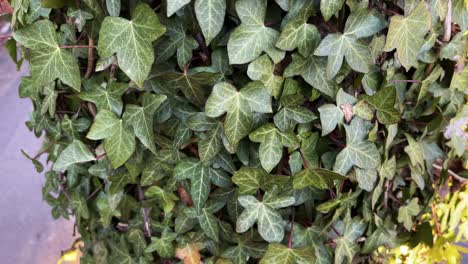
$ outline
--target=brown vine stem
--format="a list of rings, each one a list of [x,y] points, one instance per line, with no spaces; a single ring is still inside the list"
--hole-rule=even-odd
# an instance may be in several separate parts
[[[291,225],[289,237],[288,242],[288,248],[290,249],[292,248],[292,244],[293,232],[294,226],[295,214],[295,210],[293,206],[291,216]]]
[[[98,160],[106,156],[106,153],[103,153],[95,157],[95,160]]]
[[[33,157],[33,161],[34,160],[38,159],[41,155],[45,153],[49,150],[50,150],[53,145],[55,145],[56,142],[54,141],[55,142],[51,142],[51,144],[45,149],[36,154],[37,155]]]
[[[144,207],[143,209],[142,207],[144,226],[145,230],[145,234],[147,237],[151,237],[151,228],[150,223],[149,208]],[[138,192],[138,197],[140,201],[141,202],[145,200],[145,198],[143,190],[140,184],[137,186]]]
[[[85,79],[88,79],[94,71],[94,39],[90,37],[88,40],[89,47],[88,50],[88,61],[87,68],[86,72],[84,76]]]
[[[431,204],[432,217],[433,217],[435,223],[436,229],[438,235],[441,236],[442,232],[441,231],[440,225],[437,218],[437,214],[436,213],[434,204]]]
[[[93,49],[97,47],[93,45],[61,45],[63,46],[59,46],[59,48],[64,49],[80,48],[93,48]]]

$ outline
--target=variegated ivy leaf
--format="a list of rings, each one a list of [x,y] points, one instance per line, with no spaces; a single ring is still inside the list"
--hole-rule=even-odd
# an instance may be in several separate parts
[[[232,177],[232,181],[239,187],[237,191],[239,195],[248,195],[248,194],[252,195],[256,193],[258,189],[264,187],[264,182],[269,175],[266,171],[260,168],[248,167],[243,167],[234,173]]]
[[[283,133],[278,130],[274,125],[270,123],[262,126],[249,134],[249,137],[251,141],[260,143],[259,152],[260,159],[262,167],[268,172],[269,172],[278,164],[281,159],[283,155],[283,146],[286,147],[297,148],[299,144],[295,134],[288,132]]]
[[[158,202],[158,204],[161,204],[165,214],[169,214],[173,209],[178,198],[175,194],[169,191],[167,191],[162,188],[158,186],[150,186],[145,192],[145,196],[148,198],[155,198]]]
[[[347,263],[351,263],[355,255],[359,250],[359,245],[356,241],[359,237],[363,235],[368,225],[363,220],[355,219],[351,219],[344,221],[344,230],[337,230],[343,235],[334,239],[336,244],[335,255],[335,263],[345,263],[345,258]]]
[[[142,106],[132,105],[130,104],[126,105],[126,109],[124,114],[123,119],[127,124],[132,126],[136,137],[150,150],[154,153],[156,152],[156,148],[154,144],[154,134],[153,121],[154,113],[167,98],[165,95],[158,95],[154,94],[144,93],[142,96]]]
[[[206,45],[209,45],[211,41],[220,31],[223,25],[226,9],[226,0],[195,0],[195,13],[201,29],[205,38]]]
[[[75,89],[76,91],[80,91],[81,83],[80,73],[77,62],[70,51],[60,48],[54,24],[48,20],[42,20],[34,23],[14,32],[13,36],[16,41],[25,47],[31,49],[30,65],[30,72],[33,82],[37,85],[45,85],[59,78],[64,83]]]
[[[294,175],[293,182],[294,189],[303,189],[307,187],[312,186],[319,189],[331,189],[334,185],[334,181],[337,180],[341,181],[347,178],[332,171],[320,169],[307,168]]]
[[[388,52],[397,49],[397,58],[407,71],[412,67],[418,67],[417,55],[425,42],[424,37],[427,32],[431,27],[431,17],[426,2],[421,1],[416,7],[408,16],[404,17],[400,15],[396,15],[392,17],[389,27],[389,31],[387,35],[387,39],[384,50]]]
[[[78,31],[81,32],[86,24],[86,20],[89,20],[94,18],[94,16],[90,13],[84,10],[78,9],[69,9],[67,13],[67,15],[74,18],[73,24],[74,23],[77,27]]]
[[[338,84],[333,80],[327,79],[326,68],[326,59],[311,55],[306,59],[298,54],[293,54],[291,63],[286,69],[284,73],[284,77],[290,77],[298,75],[302,76],[307,83],[324,94],[330,97],[334,97],[338,88]]]
[[[122,114],[123,104],[121,97],[129,86],[125,83],[112,82],[108,84],[106,88],[99,86],[94,86],[92,89],[81,92],[79,96],[83,100],[93,102],[96,106],[98,111],[103,110],[112,110],[115,114],[120,116]]]
[[[413,225],[413,217],[419,214],[419,213],[421,209],[418,203],[418,198],[413,198],[407,205],[403,205],[399,207],[398,214],[398,222],[403,223],[405,228],[409,231],[410,231]]]
[[[299,53],[303,56],[307,58],[318,45],[320,41],[320,35],[315,25],[309,24],[307,22],[308,18],[313,15],[314,11],[313,2],[311,1],[307,1],[302,8],[300,12],[297,17],[292,20],[285,25],[276,44],[277,48],[287,51],[291,51],[297,48]]]
[[[217,117],[227,113],[224,123],[224,131],[229,143],[233,146],[237,146],[240,140],[249,134],[253,126],[253,113],[271,113],[271,98],[264,86],[258,82],[250,82],[239,91],[232,85],[226,82],[222,82],[215,85],[212,92],[205,105],[205,114],[210,117]]]
[[[211,183],[221,187],[229,187],[231,184],[231,180],[226,174],[224,170],[212,168],[193,158],[189,158],[178,162],[175,168],[174,172],[174,176],[179,180],[190,179],[191,181],[190,195],[194,203],[197,212],[201,212],[208,198],[210,191],[210,187]]]
[[[166,13],[168,17],[172,16],[173,14],[183,7],[191,2],[191,0],[167,0],[167,11]]]
[[[242,235],[234,234],[233,239],[236,245],[228,247],[222,254],[222,257],[227,258],[231,260],[235,263],[247,263],[248,259],[253,258],[261,258],[264,254],[267,246],[263,243],[258,243],[255,239],[257,238],[252,235],[247,233]]]
[[[281,244],[273,243],[268,246],[268,250],[266,252],[263,258],[260,260],[260,264],[283,264],[310,263],[315,263],[315,257],[313,249],[309,247],[297,248],[290,248]]]
[[[244,207],[244,210],[238,218],[236,224],[236,232],[244,233],[256,223],[257,223],[259,233],[262,238],[270,243],[283,241],[284,233],[284,227],[283,220],[277,209],[290,206],[295,203],[294,197],[286,196],[279,196],[274,190],[265,194],[262,202],[258,201],[254,196],[240,196],[238,199],[239,203]]]
[[[369,66],[372,62],[372,57],[369,49],[367,45],[359,39],[365,37],[371,36],[385,27],[385,23],[383,19],[372,13],[369,13],[366,9],[356,11],[350,15],[346,23],[344,33],[336,33],[327,35],[321,42],[314,54],[318,56],[328,56],[327,69],[327,77],[331,79],[336,76],[341,67],[344,57],[348,65],[355,71],[366,73],[369,71]]]
[[[92,140],[100,140],[104,139],[104,148],[108,157],[109,157],[112,167],[117,168],[124,164],[128,160],[135,150],[135,136],[128,128],[121,119],[117,118],[115,114],[109,110],[101,110],[96,116],[94,121],[86,137]]]
[[[164,258],[173,258],[175,254],[174,240],[177,238],[177,234],[172,232],[169,228],[165,228],[162,232],[160,238],[155,237],[151,237],[151,242],[147,247],[145,250],[146,253],[150,253],[155,251],[159,254],[158,255]]]
[[[153,10],[147,4],[139,4],[132,13],[132,20],[130,21],[120,17],[106,17],[103,22],[99,34],[98,51],[100,56],[104,58],[108,58],[115,54],[117,55],[118,63],[121,70],[140,87],[142,86],[149,73],[152,64],[154,60],[154,55],[152,47],[152,42],[162,36],[166,30],[164,26],[160,24],[159,20]]]
[[[274,98],[278,97],[281,91],[283,82],[283,77],[274,74],[274,70],[275,66],[267,55],[262,55],[254,61],[250,63],[248,67],[247,74],[250,79],[263,83],[265,87]]]
[[[267,0],[240,0],[235,3],[237,13],[241,21],[240,25],[234,29],[229,38],[228,45],[228,53],[230,64],[243,64],[255,60],[262,52],[266,52],[275,60],[277,51],[275,51],[274,45],[279,36],[279,32],[272,28],[265,26],[264,22],[267,4]],[[284,54],[279,57],[284,57]]]
[[[369,103],[372,107],[376,109],[377,113],[377,118],[379,122],[386,125],[390,125],[396,123],[400,120],[400,115],[399,110],[395,109],[396,97],[396,92],[395,87],[391,86],[382,89],[378,91],[373,96],[363,95],[362,99]]]
[[[201,211],[200,215],[198,217],[199,223],[201,228],[208,237],[212,238],[215,242],[219,242],[219,225],[218,220],[210,211],[205,208],[204,207]]]
[[[168,83],[174,87],[180,89],[185,96],[193,103],[196,105],[202,106],[206,100],[206,88],[214,83],[220,76],[220,75],[216,73],[192,70],[185,73],[183,72],[165,72],[156,77],[168,82]]]
[[[335,129],[337,125],[342,125],[344,120],[344,115],[342,107],[346,104],[348,105],[352,105],[356,103],[357,99],[350,95],[346,93],[340,88],[336,96],[336,105],[330,104],[326,104],[319,107],[318,110],[320,114],[320,118],[322,126],[322,136],[326,135],[330,133]]]
[[[277,112],[273,119],[276,126],[283,132],[289,131],[293,130],[297,123],[302,124],[310,122],[317,118],[313,112],[307,108],[300,106],[304,102],[304,98],[300,95],[283,95],[281,98],[281,103],[283,106],[280,111]]]
[[[320,10],[325,20],[326,21],[327,21],[335,14],[341,9],[345,1],[343,0],[330,0],[326,1],[320,1]]]
[[[63,150],[58,157],[53,167],[54,171],[59,171],[64,172],[70,165],[78,163],[82,163],[90,161],[95,160],[94,155],[90,151],[85,144],[78,140],[75,140]]]
[[[369,126],[367,122],[357,117],[352,120],[350,125],[345,125],[346,137],[346,146],[337,156],[332,170],[342,175],[346,175],[353,165],[363,169],[376,169],[380,164],[380,154],[375,144],[370,142],[365,139]]]

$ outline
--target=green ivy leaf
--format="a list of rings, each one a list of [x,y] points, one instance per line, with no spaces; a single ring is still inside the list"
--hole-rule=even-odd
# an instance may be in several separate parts
[[[198,217],[201,229],[202,229],[207,236],[211,238],[218,243],[219,239],[219,228],[218,219],[211,213],[205,208],[201,209],[201,213]]]
[[[90,90],[85,91],[81,92],[79,96],[83,100],[93,102],[96,106],[99,111],[104,109],[113,111],[116,115],[121,115],[123,107],[123,103],[121,98],[125,91],[127,90],[128,86],[126,83],[122,83],[110,82],[106,88],[99,86],[95,86]]]
[[[401,206],[398,210],[398,221],[399,223],[403,223],[405,228],[410,232],[413,225],[413,216],[414,216],[418,215],[421,210],[420,206],[418,204],[418,198],[414,198],[406,205]]]
[[[258,82],[250,82],[239,91],[232,85],[225,82],[214,85],[212,93],[205,104],[205,112],[208,117],[218,117],[225,113],[227,113],[224,123],[224,131],[228,140],[231,145],[236,146],[242,138],[249,134],[253,126],[253,112],[264,113],[271,113],[271,98],[263,85]]]
[[[351,263],[355,255],[359,250],[359,246],[356,241],[366,230],[367,224],[362,220],[352,219],[345,221],[344,225],[344,229],[342,235],[334,240],[336,244],[335,263],[344,263],[347,258],[347,263]]]
[[[354,165],[363,169],[376,169],[380,164],[380,156],[376,146],[372,143],[364,139],[365,136],[368,129],[365,121],[356,117],[352,120],[350,125],[345,125],[346,135],[346,146],[337,156],[332,170],[342,175],[346,175],[350,168]]]
[[[237,13],[242,23],[230,35],[228,43],[228,53],[230,64],[243,64],[254,60],[263,52],[271,53],[271,49],[274,49],[274,45],[279,36],[278,32],[272,28],[266,27],[264,24],[267,2],[263,0],[240,0],[235,3]]]
[[[121,70],[140,87],[148,75],[154,60],[154,55],[151,43],[163,35],[166,29],[162,26],[153,10],[147,4],[139,4],[132,13],[132,19],[131,21],[118,17],[106,17],[103,22],[99,34],[98,51],[100,56],[107,59],[116,53],[119,65]]]
[[[260,264],[265,264],[269,263],[276,264],[284,263],[284,264],[307,263],[315,263],[315,258],[313,250],[309,247],[299,248],[289,248],[286,246],[279,244],[273,243],[269,245],[264,257],[261,259]]]
[[[327,1],[321,1],[320,4],[320,8],[323,18],[324,16],[325,21],[327,21],[335,14],[341,9],[345,1],[343,0],[331,0]]]
[[[191,0],[168,0],[167,3],[167,13],[166,13],[168,17],[172,16],[172,15],[186,5],[190,3]]]
[[[124,124],[123,120],[117,118],[114,113],[108,110],[102,110],[97,114],[93,123],[86,137],[92,140],[99,140],[104,139],[104,147],[113,167],[116,168],[121,166],[128,160],[135,150],[135,137]]]
[[[300,146],[296,136],[292,133],[283,133],[276,129],[273,124],[266,124],[261,127],[250,133],[249,137],[251,141],[260,143],[259,153],[262,166],[268,173],[278,164],[281,159],[283,155],[283,146],[292,148]]]
[[[174,173],[175,177],[179,180],[190,179],[192,183],[190,190],[190,194],[197,212],[201,212],[208,198],[210,191],[210,184],[213,183],[221,187],[227,187],[231,185],[231,181],[224,171],[219,169],[215,169],[205,165],[201,162],[195,159],[191,158],[189,159],[185,159],[179,162],[175,168]]]
[[[205,88],[212,84],[219,78],[219,74],[216,73],[206,72],[189,71],[188,73],[174,72],[165,72],[159,76],[162,80],[169,82],[169,84],[174,86],[182,91],[187,98],[193,103],[200,106],[204,104],[206,100]]]
[[[377,118],[379,122],[386,125],[390,125],[396,123],[400,120],[400,115],[399,111],[395,107],[396,95],[396,91],[393,86],[389,86],[382,89],[378,91],[374,95],[370,96],[366,95],[363,95],[362,98],[377,110]]]
[[[242,167],[241,169],[235,172],[232,177],[232,181],[238,186],[238,194],[241,195],[248,195],[248,194],[252,195],[256,193],[258,189],[263,186],[265,179],[270,175],[266,171],[260,168],[246,167]]]
[[[333,80],[328,80],[326,73],[326,59],[311,55],[306,59],[301,56],[297,54],[292,54],[292,63],[289,65],[284,74],[284,77],[290,77],[298,75],[302,76],[306,82],[319,91],[330,97],[334,97],[338,88],[337,83]]]
[[[240,196],[238,199],[239,203],[244,207],[244,210],[238,218],[236,224],[236,232],[244,233],[257,222],[259,235],[265,240],[271,243],[276,242],[280,242],[284,236],[284,227],[282,217],[276,209],[289,206],[295,203],[294,197],[280,196],[275,195],[273,191],[271,192],[266,192],[263,201],[259,202],[254,196]]]
[[[113,16],[118,17],[120,13],[121,5],[121,0],[106,0],[106,6],[110,16]]]
[[[332,171],[327,170],[323,169],[313,169],[309,168],[305,169],[294,175],[293,182],[294,189],[303,189],[310,186],[321,189],[331,189],[334,185],[334,181],[337,180],[341,181],[347,178],[346,177]]]
[[[60,48],[54,25],[50,20],[41,20],[22,29],[13,32],[13,36],[16,41],[27,48],[31,49],[31,55],[30,62],[31,66],[30,70],[33,81],[38,85],[45,85],[57,79],[70,86],[79,92],[81,85],[80,73],[77,62],[70,51]]]
[[[247,72],[248,77],[255,81],[260,81],[273,97],[278,97],[281,91],[283,83],[283,79],[281,76],[275,75],[274,70],[275,66],[267,55],[263,55],[258,58],[249,64]]]
[[[154,113],[167,98],[165,95],[161,95],[151,94],[146,93],[142,95],[142,106],[132,105],[128,104],[126,107],[126,110],[123,116],[123,120],[129,125],[133,126],[133,130],[137,138],[150,150],[154,153],[156,153],[156,148],[154,144],[153,119]]]
[[[155,237],[151,237],[151,242],[147,247],[145,250],[146,253],[150,253],[156,251],[161,257],[166,258],[173,258],[175,253],[174,243],[173,241],[177,238],[177,234],[172,232],[169,228],[165,228],[162,232],[161,237],[159,238]]]
[[[226,0],[195,0],[195,11],[197,19],[206,41],[206,45],[209,45],[211,42],[221,30],[223,25],[226,9]]]
[[[158,186],[151,186],[145,191],[145,195],[149,198],[155,198],[161,203],[165,214],[169,214],[173,209],[175,207],[175,203],[178,199],[178,197],[174,194],[165,190]]]
[[[362,11],[356,11],[355,13],[351,14],[346,23],[345,30],[343,34],[340,33],[330,34],[325,37],[315,51],[314,54],[318,56],[328,56],[327,69],[327,77],[330,79],[336,76],[341,67],[344,57],[346,61],[351,68],[356,71],[366,73],[369,71],[369,66],[372,62],[372,57],[369,49],[359,38],[371,36],[385,27],[385,22],[372,14]]]
[[[309,24],[307,22],[308,18],[313,15],[313,6],[310,4],[306,4],[296,18],[287,23],[283,29],[276,43],[276,47],[285,51],[291,51],[297,48],[299,53],[303,56],[307,58],[318,45],[320,41],[320,35],[315,25]]]
[[[78,163],[82,163],[90,161],[95,160],[94,155],[90,152],[85,144],[78,140],[75,140],[63,150],[58,157],[53,167],[54,171],[65,171],[70,165]]]
[[[390,22],[389,31],[387,35],[387,39],[384,50],[388,52],[397,49],[397,58],[407,71],[412,67],[417,68],[418,64],[417,60],[417,56],[424,43],[424,36],[431,27],[431,18],[430,13],[425,2],[420,2],[412,12],[406,17],[398,15],[392,17]]]

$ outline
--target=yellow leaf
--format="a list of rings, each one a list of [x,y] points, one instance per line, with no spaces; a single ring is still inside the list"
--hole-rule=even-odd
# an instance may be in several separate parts
[[[176,257],[182,260],[184,264],[200,264],[201,262],[201,257],[200,253],[201,243],[188,243],[190,244],[186,244],[183,248],[176,248],[176,252],[175,253]]]

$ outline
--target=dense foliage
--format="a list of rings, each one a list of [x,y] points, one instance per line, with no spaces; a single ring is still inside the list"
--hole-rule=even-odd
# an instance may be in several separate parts
[[[81,0],[12,0],[11,22],[13,33],[6,46],[20,68],[23,58],[29,62],[30,76],[23,77],[18,95],[32,99],[34,110],[27,125],[38,136],[44,136],[46,143],[36,156],[28,155],[40,173],[45,168],[38,159],[44,153],[52,166],[45,174],[44,199],[50,204],[54,218],[73,216],[84,243],[82,263],[242,263],[343,263],[358,262],[457,263],[465,249],[454,243],[468,239],[467,149],[468,145],[468,67],[464,67],[467,53],[468,4],[461,0],[403,0],[397,1],[361,0],[166,0]]]

